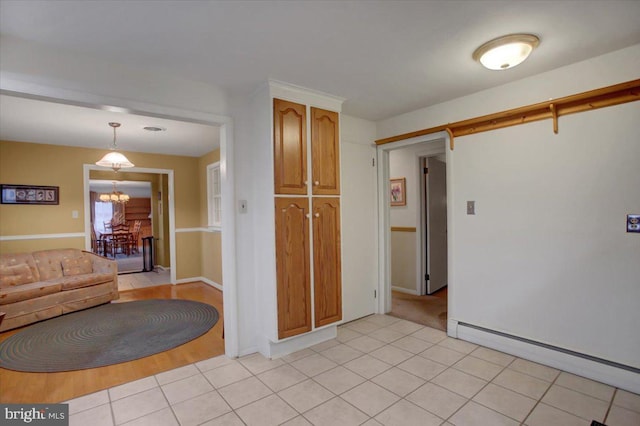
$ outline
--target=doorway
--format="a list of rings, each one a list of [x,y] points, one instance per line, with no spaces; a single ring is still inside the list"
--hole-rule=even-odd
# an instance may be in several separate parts
[[[446,148],[447,134],[441,133],[379,146],[378,152],[380,200],[379,209],[381,220],[379,231],[381,247],[379,260],[381,281],[379,311],[435,328],[446,330],[448,309],[450,305],[450,292],[448,271],[449,257],[447,219],[447,200],[450,196],[446,190],[449,154]],[[406,205],[399,207],[390,205],[388,193],[390,178],[406,178]]]
[[[116,182],[135,181],[135,185],[149,187],[144,194],[149,193],[149,211],[146,215],[145,224],[150,225],[145,231],[154,237],[150,242],[146,240],[147,246],[140,244],[139,259],[142,267],[138,271],[130,270],[126,272],[141,272],[145,265],[145,254],[151,270],[158,264],[170,270],[170,283],[176,283],[176,273],[174,265],[176,261],[175,244],[174,193],[173,170],[137,168],[129,168],[126,172],[119,172],[118,178],[124,180]],[[86,235],[93,240],[91,229],[95,229],[91,219],[96,217],[91,211],[92,205],[91,189],[92,181],[104,180],[105,175],[113,178],[113,173],[93,165],[85,164],[84,169],[85,201],[85,223]],[[117,262],[120,258],[119,269],[121,263],[129,269],[139,265],[130,264],[129,260],[134,259],[129,254],[115,250],[111,255]],[[119,206],[116,215],[119,221],[129,223],[126,218],[126,207]],[[137,210],[131,210],[134,215],[129,217],[134,221],[142,218]],[[86,247],[92,248],[94,243],[87,238]],[[142,239],[143,235],[139,235],[138,241]]]
[[[156,175],[140,176],[135,177],[125,172],[119,173],[117,180],[107,179],[96,179],[98,174],[102,175],[109,173],[107,177],[115,178],[110,172],[104,172],[92,171],[90,177],[90,214],[92,242],[91,251],[95,253],[113,259],[118,263],[118,275],[151,271],[155,269],[156,263],[153,254],[152,239],[158,236],[158,220],[152,220],[158,217],[157,211],[153,214],[152,206],[156,205],[152,199],[152,186],[158,187]],[[114,229],[121,229],[120,234],[114,234]]]

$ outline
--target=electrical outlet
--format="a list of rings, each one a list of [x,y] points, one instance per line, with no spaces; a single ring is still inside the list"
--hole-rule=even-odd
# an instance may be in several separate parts
[[[475,215],[475,201],[467,201],[467,215]]]

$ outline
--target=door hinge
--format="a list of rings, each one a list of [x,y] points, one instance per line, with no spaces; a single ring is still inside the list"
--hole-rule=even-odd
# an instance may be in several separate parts
[[[372,167],[375,167],[375,158],[372,158]]]
[[[428,168],[424,167],[426,168],[423,168],[423,172],[424,174],[428,174]]]
[[[429,274],[425,274],[425,281],[429,281],[430,277]]]
[[[374,290],[374,299],[377,298],[377,290]]]

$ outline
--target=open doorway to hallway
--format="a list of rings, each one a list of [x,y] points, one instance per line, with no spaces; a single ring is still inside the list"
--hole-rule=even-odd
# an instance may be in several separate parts
[[[389,152],[389,176],[394,181],[401,180],[404,184],[404,192],[403,203],[390,203],[389,212],[390,235],[389,248],[391,315],[438,329],[446,331],[447,321],[448,290],[447,263],[447,224],[446,159],[443,143],[428,142],[407,146]]]

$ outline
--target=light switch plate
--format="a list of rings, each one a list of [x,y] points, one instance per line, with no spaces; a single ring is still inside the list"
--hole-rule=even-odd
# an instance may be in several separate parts
[[[475,201],[467,201],[467,215],[475,215]]]

